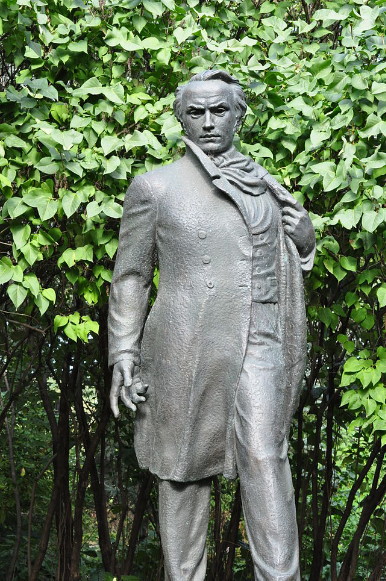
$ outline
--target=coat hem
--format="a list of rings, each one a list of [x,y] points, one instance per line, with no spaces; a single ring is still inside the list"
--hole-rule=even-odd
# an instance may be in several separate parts
[[[224,471],[224,467],[218,467],[211,470],[206,471],[202,473],[185,474],[181,473],[177,474],[172,471],[171,473],[151,468],[147,463],[138,462],[141,469],[149,470],[150,472],[161,480],[165,480],[177,482],[195,482],[216,476],[223,475],[227,480],[232,480],[236,479],[238,475],[237,472],[232,472]]]

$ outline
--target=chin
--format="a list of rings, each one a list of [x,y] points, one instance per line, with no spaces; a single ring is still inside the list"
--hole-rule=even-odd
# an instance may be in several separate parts
[[[223,148],[213,147],[211,147],[206,145],[198,144],[204,153],[212,155],[218,155],[224,152]]]
[[[196,143],[202,150],[204,153],[212,155],[218,155],[225,152],[230,146],[225,148],[223,144],[219,145],[218,143],[206,143],[198,142],[200,143]]]

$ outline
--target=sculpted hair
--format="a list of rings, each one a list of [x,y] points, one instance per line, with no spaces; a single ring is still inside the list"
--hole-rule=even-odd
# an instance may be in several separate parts
[[[201,81],[220,80],[232,86],[234,97],[235,106],[238,114],[238,124],[239,126],[246,112],[247,108],[246,97],[238,80],[224,70],[207,70],[191,77],[191,79],[184,85],[178,86],[175,92],[174,113],[179,122],[183,125],[182,118],[182,96],[184,91],[192,82]]]

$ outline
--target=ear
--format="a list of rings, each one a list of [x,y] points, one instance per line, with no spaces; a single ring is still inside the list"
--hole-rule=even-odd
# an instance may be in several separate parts
[[[243,116],[239,115],[238,117],[237,115],[236,121],[234,127],[234,132],[236,133],[239,129],[241,125],[243,118]]]

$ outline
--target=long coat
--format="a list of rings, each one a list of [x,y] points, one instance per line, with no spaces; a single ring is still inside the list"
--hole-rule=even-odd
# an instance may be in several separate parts
[[[109,318],[109,365],[128,357],[134,358],[143,382],[149,385],[147,401],[138,405],[135,424],[135,447],[139,464],[165,480],[193,481],[221,473],[230,478],[236,477],[233,428],[234,401],[247,343],[251,308],[252,234],[234,195],[234,189],[205,154],[189,143],[186,155],[178,161],[134,179],[125,198],[118,251],[110,295]],[[312,257],[300,258],[293,243],[280,227],[279,232],[277,269],[280,317],[286,362],[288,402],[287,429],[297,404],[299,386],[304,372],[306,340],[302,269],[308,269]],[[293,197],[268,174],[264,178],[273,204],[294,203]],[[160,273],[157,298],[149,313],[148,302],[154,268],[157,263]],[[258,166],[262,176],[268,173]]]

